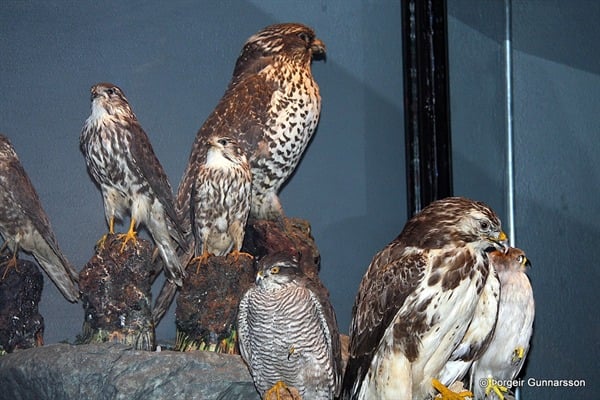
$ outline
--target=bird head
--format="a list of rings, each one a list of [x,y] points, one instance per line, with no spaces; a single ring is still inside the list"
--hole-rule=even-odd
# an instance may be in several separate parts
[[[0,156],[3,160],[18,159],[18,157],[14,149],[14,148],[8,138],[2,134],[0,134]]]
[[[518,248],[509,247],[506,252],[496,250],[489,253],[489,257],[496,270],[499,272],[506,270],[512,270],[525,271],[529,267],[531,267],[531,262],[526,256],[524,251]]]
[[[502,231],[500,220],[493,210],[484,203],[461,197],[451,197],[434,201],[413,217],[406,225],[398,240],[403,241],[406,245],[429,249],[442,248],[449,245],[460,245],[469,244],[481,252],[491,248],[505,251],[507,247],[507,235]]]
[[[278,290],[288,285],[293,282],[302,275],[302,273],[295,259],[286,255],[278,254],[265,256],[258,262],[258,272],[256,278],[256,284],[263,289],[268,290]]]
[[[104,82],[93,85],[90,90],[92,106],[92,114],[97,113],[106,113],[110,115],[125,115],[129,117],[133,117],[133,113],[129,105],[128,101],[123,92],[119,87],[113,84]]]
[[[325,59],[326,51],[325,44],[318,38],[310,27],[299,23],[283,23],[268,26],[252,36],[247,40],[237,61],[234,73],[234,78],[249,71],[256,72],[279,57],[308,66],[313,59]]]
[[[213,136],[208,139],[207,165],[212,166],[223,166],[231,164],[243,164],[247,162],[245,154],[236,141],[231,138],[223,136]]]

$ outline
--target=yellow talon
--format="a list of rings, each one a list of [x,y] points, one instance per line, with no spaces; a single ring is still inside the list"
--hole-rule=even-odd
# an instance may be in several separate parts
[[[110,218],[109,223],[109,232],[101,237],[96,244],[97,248],[101,250],[104,248],[105,243],[108,238],[109,235],[113,235],[114,233],[114,216]]]
[[[280,391],[284,390],[289,392],[289,390],[286,384],[282,381],[277,381],[273,386],[265,392],[263,398],[264,400],[268,400],[272,399],[274,393],[276,400],[281,400]]]
[[[433,387],[438,391],[441,396],[441,399],[448,400],[463,400],[466,398],[473,398],[473,393],[467,390],[461,391],[463,392],[456,393],[449,389],[438,380],[433,377],[432,382]]]
[[[494,384],[493,380],[492,378],[488,378],[488,383],[486,387],[485,394],[487,397],[493,390],[500,400],[504,400],[504,393],[508,393],[508,388],[505,387],[501,385]]]
[[[237,263],[239,259],[242,255],[249,258],[251,261],[254,257],[251,254],[237,250],[233,250],[229,255],[228,253],[228,257],[232,257],[235,263]]]
[[[519,346],[514,350],[513,359],[513,363],[523,359],[523,358],[525,354],[525,350],[523,347]]]
[[[211,255],[211,254],[206,251],[204,251],[201,255],[193,258],[189,263],[196,263],[196,274],[198,274],[200,270],[201,266],[206,264]]]
[[[129,241],[133,241],[133,244],[136,245],[137,243],[136,233],[134,229],[135,227],[135,220],[136,219],[132,218],[128,232],[126,234],[122,234],[118,235],[119,239],[123,240],[123,243],[120,250],[122,252],[125,250],[126,246]]]

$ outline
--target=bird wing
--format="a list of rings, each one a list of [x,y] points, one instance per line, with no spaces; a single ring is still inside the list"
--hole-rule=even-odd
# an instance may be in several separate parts
[[[350,359],[346,368],[344,379],[344,390],[349,390],[353,387],[355,382],[362,382],[368,370],[373,357],[388,326],[402,307],[406,299],[420,284],[423,279],[427,262],[427,255],[424,251],[414,248],[408,248],[395,240],[375,256],[368,269],[366,276],[362,280],[353,310],[354,315],[351,325]]]
[[[167,176],[152,148],[149,138],[136,120],[130,127],[132,133],[133,139],[131,143],[130,151],[136,168],[141,174],[159,200],[171,222],[168,226],[173,237],[182,248],[188,248],[184,238],[184,234],[180,227],[179,218],[174,207],[172,189]]]

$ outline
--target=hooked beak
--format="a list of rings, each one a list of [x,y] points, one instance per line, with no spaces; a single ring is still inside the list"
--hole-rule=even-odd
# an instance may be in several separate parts
[[[255,282],[257,285],[263,280],[264,276],[264,274],[262,270],[258,272],[256,276]]]
[[[319,60],[321,59],[326,60],[326,47],[324,43],[319,39],[315,38],[312,43],[311,47],[312,57],[314,59]]]
[[[505,254],[508,252],[509,248],[508,238],[506,234],[502,231],[501,230],[497,238],[492,237],[488,238],[493,242],[500,247],[497,249],[501,251]]]

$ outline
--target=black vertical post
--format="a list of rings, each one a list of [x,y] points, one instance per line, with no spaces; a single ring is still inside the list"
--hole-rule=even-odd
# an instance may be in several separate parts
[[[409,218],[432,201],[452,195],[452,175],[447,46],[447,17],[445,0],[401,0],[402,8],[403,54],[404,72],[405,141],[406,149],[408,212]]]

